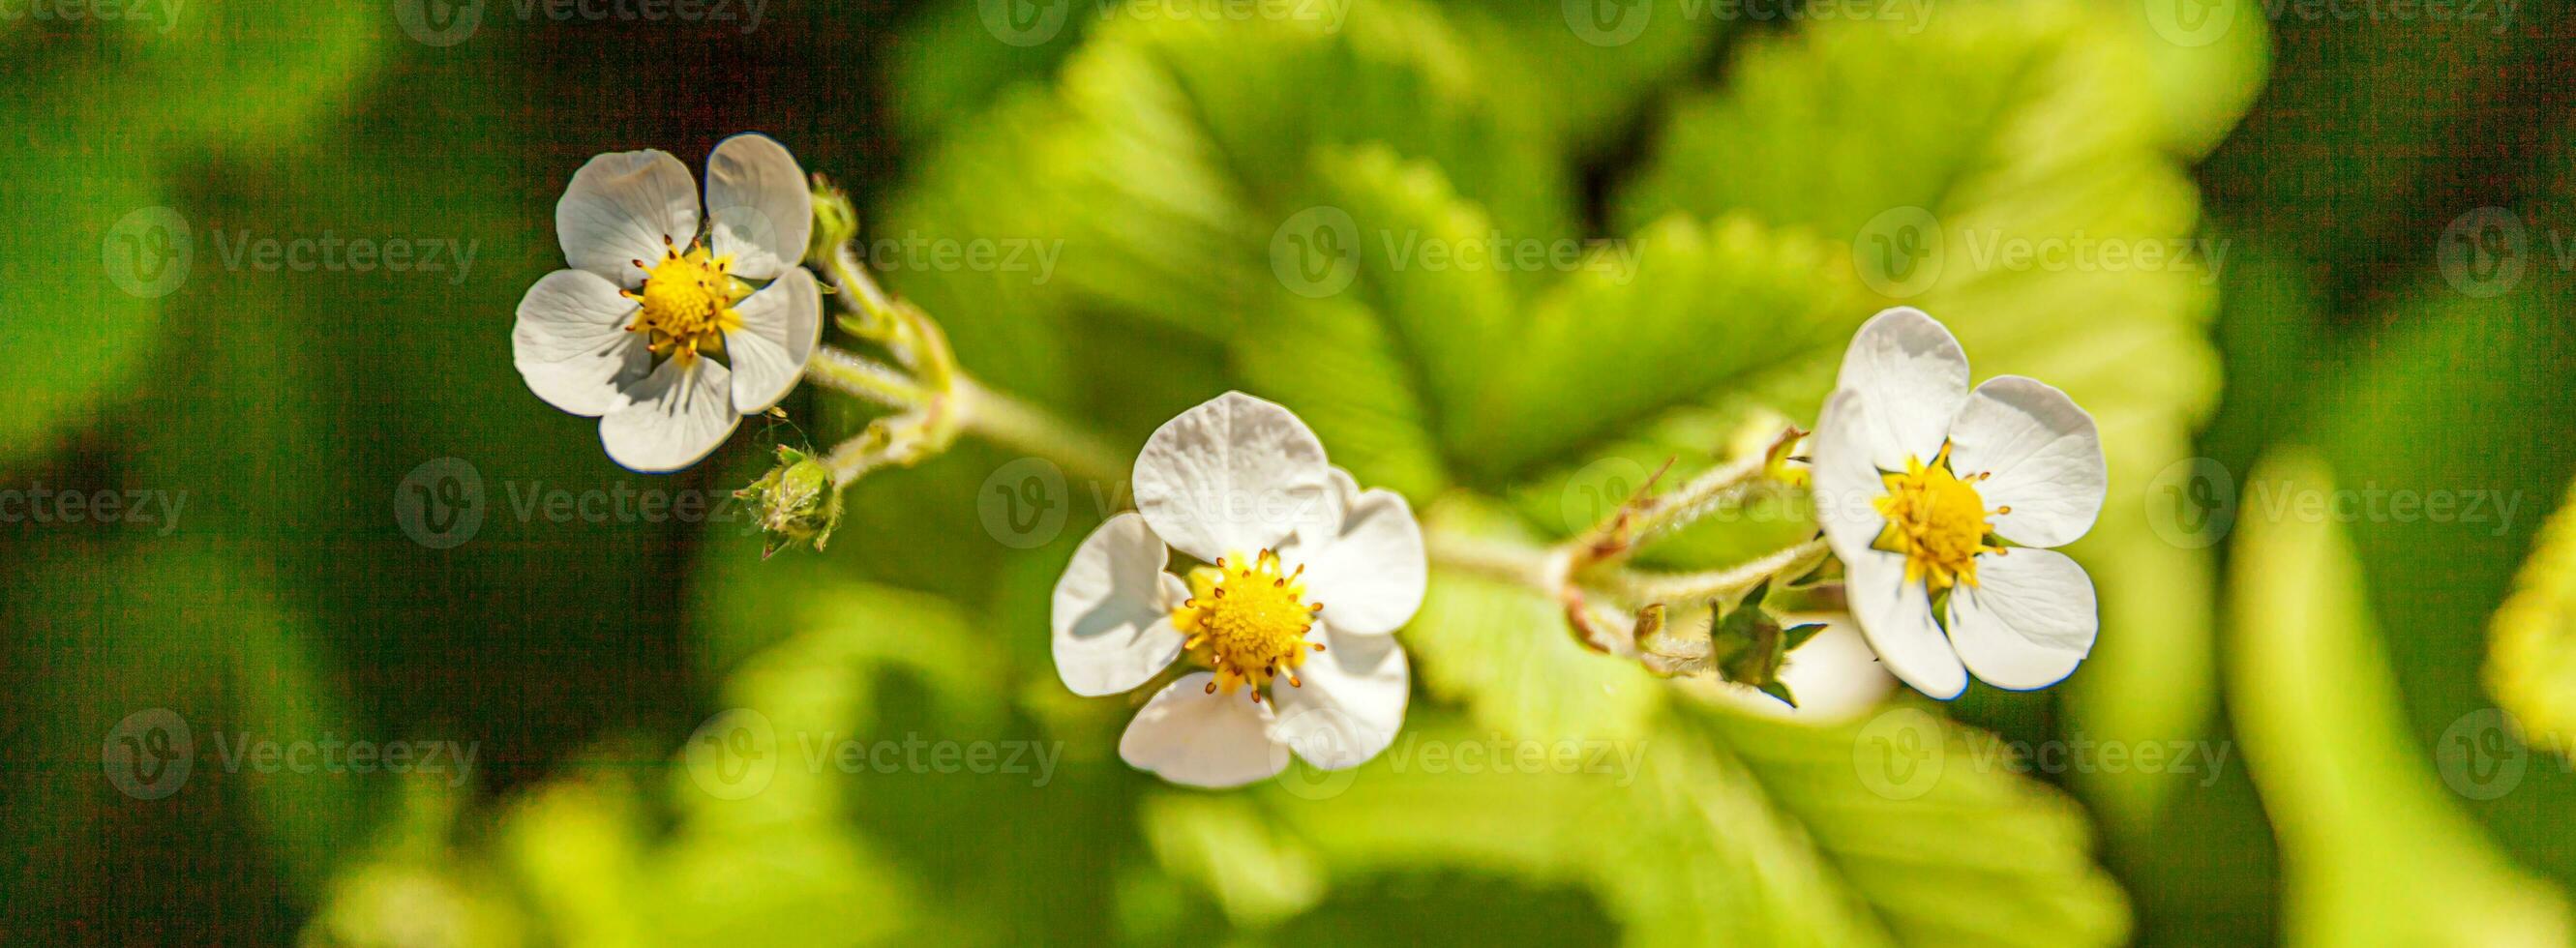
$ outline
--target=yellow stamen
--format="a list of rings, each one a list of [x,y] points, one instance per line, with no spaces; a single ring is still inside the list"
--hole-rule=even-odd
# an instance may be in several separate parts
[[[1889,522],[1874,543],[1875,547],[1906,555],[1906,581],[1926,583],[1929,592],[1937,594],[1961,583],[1976,587],[1975,556],[2003,550],[1992,540],[1988,516],[2008,513],[2010,508],[1988,509],[1973,485],[1992,476],[1986,471],[1962,479],[1951,471],[1946,442],[1930,465],[1909,456],[1906,471],[1881,475],[1888,493],[1874,502],[1877,509]]]
[[[621,295],[640,304],[636,319],[627,331],[648,332],[648,346],[657,354],[687,359],[721,350],[723,332],[740,328],[743,322],[733,307],[749,294],[749,286],[729,275],[730,257],[714,257],[710,250],[694,243],[684,252],[665,237],[665,253],[658,262],[633,261],[647,273],[641,291],[621,291]]]
[[[1262,701],[1261,690],[1275,678],[1284,677],[1292,688],[1302,686],[1294,671],[1312,650],[1321,651],[1321,644],[1304,641],[1322,604],[1303,602],[1302,567],[1285,573],[1275,552],[1265,550],[1252,557],[1235,556],[1219,559],[1216,565],[1193,570],[1189,577],[1192,595],[1171,613],[1175,626],[1190,637],[1184,645],[1216,671],[1209,691],[1231,694],[1238,686],[1251,685],[1253,701]]]

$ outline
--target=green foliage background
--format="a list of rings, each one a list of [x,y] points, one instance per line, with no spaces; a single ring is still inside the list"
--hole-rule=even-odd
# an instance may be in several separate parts
[[[769,5],[761,25],[558,21],[493,2],[461,43],[421,43],[393,5],[198,0],[171,24],[0,20],[6,274],[0,486],[185,492],[176,527],[0,522],[0,940],[17,943],[647,944],[1266,942],[1986,943],[2566,941],[2576,777],[2546,753],[2500,798],[2445,792],[2443,741],[2481,708],[2486,625],[2576,462],[2569,281],[2553,250],[2571,222],[2564,10],[2528,3],[2509,23],[2320,21],[2221,0],[2234,28],[2202,46],[2172,42],[2164,0],[1939,3],[1897,19],[1726,20],[1675,0],[1642,0],[1634,39],[1595,46],[1556,4],[1357,0],[1318,16],[1171,16],[1169,6],[1079,4],[1039,43],[1002,43],[978,3]],[[1077,484],[1065,531],[1036,550],[997,543],[977,515],[986,477],[1014,456],[979,444],[863,483],[833,550],[763,561],[742,526],[513,517],[507,488],[729,490],[762,466],[759,422],[698,471],[644,480],[606,462],[589,423],[537,403],[508,366],[509,314],[528,283],[559,265],[550,210],[571,170],[595,152],[659,146],[689,159],[742,129],[767,131],[858,192],[868,236],[1060,241],[1052,274],[890,268],[888,285],[936,314],[977,376],[1133,445],[1170,414],[1231,386],[1291,405],[1363,482],[1400,489],[1441,528],[1543,539],[1569,533],[1562,498],[1602,459],[1696,467],[1757,411],[1811,417],[1851,328],[1898,301],[1943,317],[1984,375],[2026,373],[2065,387],[2102,422],[2113,482],[2101,525],[2074,550],[2101,584],[2104,634],[2091,660],[2059,688],[1928,703],[1953,763],[2013,742],[2194,743],[2230,753],[2217,774],[1951,766],[1923,797],[1872,794],[1859,726],[1797,727],[1706,702],[1572,644],[1545,598],[1446,572],[1404,637],[1418,672],[1409,741],[1605,741],[1640,755],[1633,779],[1425,772],[1381,758],[1332,794],[1295,782],[1215,795],[1164,786],[1116,761],[1127,706],[1063,693],[1045,647],[1047,590],[1101,510]],[[1438,270],[1364,241],[1349,290],[1311,299],[1274,274],[1275,232],[1315,205],[1347,212],[1363,234],[1617,240],[1637,269]],[[2255,484],[2497,491],[2522,503],[2509,528],[2386,519],[2328,525],[2267,516],[2249,491],[2230,534],[2170,530],[2169,473],[2197,458]],[[214,734],[456,741],[479,748],[471,781],[225,769]],[[810,772],[793,740],[1061,741],[1053,777]],[[224,264],[219,241],[325,235],[470,241],[469,273],[273,272]],[[1978,264],[1970,242],[2079,236],[2136,243],[2202,238],[2227,249],[2215,269],[2019,269]],[[195,774],[169,799],[135,800],[101,778],[100,737],[149,708],[177,711],[199,736]],[[757,710],[782,734],[774,782],[741,801],[707,793],[685,766],[692,732],[722,709]],[[405,476],[442,457],[473,464],[490,491],[482,529],[454,550],[413,543],[393,512]],[[2494,296],[2465,293],[2437,267],[2446,224],[2490,204],[2528,223],[2528,273]],[[119,221],[160,205],[191,224],[196,260],[168,296],[128,293],[112,276]],[[1936,276],[1897,295],[1863,249],[1883,211],[1925,210],[1949,239]],[[1720,566],[1801,534],[1792,522],[1691,531],[1652,553],[1661,566]],[[865,415],[809,388],[788,407],[816,439],[851,434]]]

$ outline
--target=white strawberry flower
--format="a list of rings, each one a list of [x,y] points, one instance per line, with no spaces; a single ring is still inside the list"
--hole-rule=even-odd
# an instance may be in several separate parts
[[[2053,549],[2080,538],[2094,524],[2104,500],[2108,477],[2094,420],[2059,390],[2023,376],[1998,376],[1969,391],[1969,365],[1957,340],[1935,320],[1914,308],[1893,308],[1872,317],[1852,340],[1811,442],[1816,510],[1829,543],[1845,566],[1848,603],[1871,646],[1894,675],[1927,695],[1947,700],[1963,692],[1968,674],[1999,687],[2023,691],[2065,679],[2088,654],[2098,633],[2097,593],[2083,568]]]
[[[813,219],[811,193],[799,165],[782,145],[766,136],[747,133],[727,138],[709,155],[704,222],[696,183],[680,161],[659,149],[600,154],[579,169],[555,208],[558,239],[570,268],[553,272],[532,286],[518,307],[513,336],[515,363],[532,392],[564,412],[601,419],[602,443],[613,461],[639,472],[669,472],[694,464],[726,440],[744,415],[765,411],[792,390],[821,337],[820,287],[800,266]]]
[[[1408,701],[1409,666],[1392,633],[1414,615],[1424,597],[1427,569],[1422,535],[1404,498],[1386,489],[1360,490],[1349,473],[1330,466],[1317,436],[1287,408],[1232,391],[1173,418],[1154,433],[1137,459],[1133,481],[1138,512],[1115,515],[1082,543],[1053,592],[1053,651],[1061,680],[1078,695],[1095,696],[1132,691],[1186,655],[1197,668],[1161,690],[1138,712],[1119,743],[1123,760],[1175,783],[1216,789],[1273,777],[1285,768],[1291,751],[1324,770],[1357,767],[1392,744]],[[1198,561],[1185,580],[1167,570],[1173,549]]]

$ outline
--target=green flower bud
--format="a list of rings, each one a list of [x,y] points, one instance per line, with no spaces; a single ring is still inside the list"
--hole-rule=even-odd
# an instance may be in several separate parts
[[[818,174],[812,176],[814,221],[804,259],[825,266],[836,249],[856,237],[859,225],[857,213],[847,194]]]
[[[816,551],[824,548],[842,513],[841,497],[829,470],[819,459],[784,444],[778,448],[779,465],[751,485],[735,492],[735,497],[748,501],[760,527],[770,536],[764,548],[764,559],[795,543],[810,543]]]
[[[1777,676],[1790,652],[1824,629],[1824,624],[1808,624],[1785,628],[1762,604],[1771,584],[1767,579],[1748,593],[1736,608],[1719,616],[1710,629],[1711,654],[1721,675],[1728,681],[1747,684],[1796,708],[1796,700]]]

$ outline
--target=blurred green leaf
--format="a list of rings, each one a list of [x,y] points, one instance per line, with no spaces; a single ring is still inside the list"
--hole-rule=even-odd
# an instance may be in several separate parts
[[[2327,517],[2251,517],[2240,525],[2233,562],[2229,696],[2247,760],[2281,838],[2288,881],[2288,940],[2295,944],[2564,944],[2572,937],[2567,902],[2559,891],[2522,873],[2492,847],[2432,780],[2411,737],[2370,616],[2362,574],[2342,533]],[[2253,472],[2254,480],[2316,495],[2332,493],[2335,479],[2320,461],[2302,451],[2277,454]],[[2487,780],[2509,779],[2472,748],[2467,755],[2438,754],[2454,791],[2483,793]]]
[[[273,872],[229,878],[218,891],[229,897],[304,905],[315,903],[339,861],[342,841],[359,836],[387,785],[368,772],[325,766],[321,742],[358,740],[368,734],[325,669],[311,657],[310,621],[271,590],[259,571],[221,546],[174,542],[150,550],[61,541],[18,559],[5,619],[15,634],[0,665],[0,719],[15,726],[6,753],[9,806],[0,826],[9,841],[0,876],[30,879],[105,876],[140,880],[116,896],[134,905],[76,906],[62,900],[77,890],[60,885],[29,889],[0,915],[0,930],[38,933],[88,915],[120,929],[133,923],[123,910],[180,892],[184,877],[223,854],[191,847],[200,833],[255,840]],[[156,730],[175,756],[164,762],[110,757],[126,739],[143,740]],[[39,843],[69,833],[133,836],[132,846],[63,847]],[[248,934],[285,921],[274,913],[244,913],[232,929]],[[302,745],[298,758],[248,756],[273,743],[281,756]]]
[[[2234,127],[2265,86],[2270,66],[2272,30],[2259,0],[2154,0],[2127,7],[2126,24],[2149,65],[2149,80],[2166,123],[2169,147],[2178,155],[2195,160],[2207,155]]]
[[[12,315],[0,324],[0,347],[46,356],[21,360],[13,372],[13,397],[0,404],[0,467],[57,446],[59,431],[91,427],[101,406],[139,373],[153,353],[167,297],[217,266],[212,226],[179,210],[172,180],[212,151],[259,153],[305,139],[311,126],[353,97],[372,68],[381,25],[359,7],[274,0],[219,4],[163,3],[104,5],[118,17],[14,18],[12,33],[49,34],[35,48],[10,50],[0,69],[15,93],[0,111],[0,131],[25,146],[0,184],[0,204],[12,208],[19,227],[0,243],[0,269],[22,275],[0,300]]]
[[[1347,775],[1292,772],[1259,797],[1190,801],[1167,808],[1190,816],[1163,829],[1237,852],[1246,827],[1286,825],[1292,851],[1263,858],[1320,861],[1336,885],[1366,886],[1387,873],[1444,865],[1584,888],[1624,927],[1626,944],[2112,943],[2126,932],[2121,896],[2090,859],[2081,818],[2066,800],[2000,769],[2008,754],[1985,737],[1908,708],[1870,725],[1823,730],[1680,704],[1634,738],[1522,741],[1420,715],[1389,753]],[[1918,740],[1901,779],[1873,740],[1887,733]],[[1174,867],[1207,886],[1232,886],[1233,863]]]
[[[64,432],[89,428],[104,402],[147,363],[162,317],[161,298],[186,281],[193,239],[186,220],[168,211],[164,186],[147,150],[137,154],[135,141],[93,139],[49,116],[43,99],[15,99],[0,108],[0,126],[34,145],[0,181],[0,201],[15,209],[22,228],[0,243],[0,266],[17,275],[3,300],[11,315],[0,323],[0,348],[42,357],[23,358],[11,371],[13,397],[0,401],[0,467],[58,447]]]
[[[2566,745],[2565,735],[2576,735],[2576,512],[2564,503],[2542,527],[2531,557],[2518,573],[2515,592],[2496,613],[2490,632],[2490,650],[2484,676],[2489,690],[2504,708],[2519,717],[2522,738],[2563,755],[2576,750]],[[2531,736],[2546,736],[2548,741],[2530,741]]]

